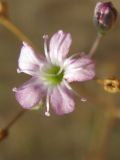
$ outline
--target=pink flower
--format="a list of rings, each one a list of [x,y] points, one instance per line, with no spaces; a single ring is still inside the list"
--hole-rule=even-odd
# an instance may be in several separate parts
[[[35,53],[32,48],[25,43],[23,43],[23,44],[18,62],[18,72],[23,72],[32,76],[32,78],[18,88],[14,88],[15,94],[17,100],[23,108],[27,109],[31,109],[36,106],[39,106],[42,101],[46,100],[46,108],[45,115],[49,116],[50,115],[49,110],[51,105],[52,109],[58,114],[60,115],[72,112],[74,109],[75,103],[73,99],[73,94],[76,93],[71,87],[69,83],[75,81],[84,81],[92,79],[95,75],[94,64],[93,62],[87,55],[81,54],[74,55],[68,58],[67,57],[69,50],[72,41],[70,33],[64,33],[63,31],[59,30],[58,32],[53,35],[49,42],[49,46],[47,49],[47,44],[48,36],[44,34],[44,41],[45,57],[35,54]]]

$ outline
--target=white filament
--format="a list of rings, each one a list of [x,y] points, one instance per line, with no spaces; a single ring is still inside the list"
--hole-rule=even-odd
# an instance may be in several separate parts
[[[47,61],[51,61],[50,60],[48,52],[47,45],[48,35],[44,35],[43,37],[44,41],[44,50]]]
[[[46,108],[45,115],[49,117],[50,115],[50,104],[49,100],[50,94],[49,96],[49,91],[47,92],[46,101]]]
[[[79,97],[82,102],[86,102],[88,100],[84,97],[80,96],[80,94],[74,90],[72,88],[68,83],[68,82],[64,80],[64,83],[66,87],[78,97]]]

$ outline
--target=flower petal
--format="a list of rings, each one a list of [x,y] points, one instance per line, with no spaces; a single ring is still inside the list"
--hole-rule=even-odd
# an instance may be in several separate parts
[[[80,56],[79,54],[79,57],[71,59],[69,59],[65,60],[67,61],[66,69],[65,70],[65,74],[64,78],[69,82],[76,81],[84,81],[92,79],[95,75],[95,65],[92,59],[89,59],[91,58],[85,55]]]
[[[58,86],[60,87],[56,87],[51,94],[51,101],[52,107],[58,115],[61,115],[69,113],[73,111],[74,109],[75,104],[71,93],[65,86]]]
[[[17,100],[23,108],[28,109],[30,109],[39,103],[44,95],[46,94],[46,90],[42,84],[40,84],[40,81],[38,84],[38,79],[34,77],[32,78],[28,81],[25,83],[20,87],[15,90],[16,93],[15,94]]]
[[[19,69],[18,70],[19,72],[23,72],[31,75],[35,75],[37,71],[39,71],[42,64],[43,64],[44,60],[38,55],[36,55],[32,48],[29,46],[24,42],[23,41],[23,45],[21,50],[20,55],[18,62]]]
[[[52,62],[55,63],[56,61],[61,62],[67,55],[69,51],[69,49],[71,45],[72,40],[71,37],[70,33],[65,33],[61,30],[58,31],[58,32],[54,34],[50,40],[49,48],[49,52],[50,56]]]

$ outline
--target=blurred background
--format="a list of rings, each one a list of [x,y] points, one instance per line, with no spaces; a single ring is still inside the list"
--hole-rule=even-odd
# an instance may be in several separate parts
[[[49,118],[45,116],[42,110],[26,112],[9,130],[9,134],[5,139],[0,142],[0,160],[40,160],[38,159],[45,160],[120,160],[120,123],[119,116],[115,118],[111,120],[110,115],[113,110],[117,109],[119,115],[120,103],[120,94],[110,94],[104,91],[102,87],[94,81],[73,84],[73,86],[81,95],[85,95],[88,101],[84,103],[77,99],[76,108],[74,112],[70,114],[62,116],[58,116],[53,113]],[[60,29],[71,33],[73,41],[70,53],[71,54],[81,51],[88,53],[96,37],[96,30],[94,27],[92,19],[94,8],[97,0],[19,0],[7,0],[9,7],[9,12],[11,19],[39,48],[43,53],[43,41],[42,36],[46,33],[51,36],[53,33]],[[20,105],[16,102],[12,88],[21,84],[29,78],[29,76],[22,74],[17,74],[16,70],[17,68],[17,63],[22,43],[14,35],[1,25],[0,26],[0,128],[5,127],[11,120],[21,109]],[[94,56],[96,63],[96,73],[98,77],[104,78],[114,76],[120,77],[120,22],[119,24],[120,18],[118,18],[118,22],[115,28],[105,36]],[[120,5],[119,0],[114,0],[113,3],[117,10],[120,11]]]

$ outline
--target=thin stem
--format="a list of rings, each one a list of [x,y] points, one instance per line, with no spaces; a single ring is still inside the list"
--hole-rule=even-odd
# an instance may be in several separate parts
[[[97,34],[97,36],[90,50],[88,55],[91,57],[93,56],[93,53],[94,55],[100,43],[103,36],[101,34]]]
[[[111,133],[110,135],[114,122],[114,118],[109,116],[103,116],[102,114],[98,115],[97,113],[96,120],[96,121],[94,125],[95,125],[93,131],[93,132],[89,146],[88,150],[87,151],[86,156],[84,160],[101,160],[105,159],[106,154],[106,150],[110,137]]]
[[[20,110],[22,111],[18,112],[18,114],[9,122],[5,128],[5,130],[9,130],[10,127],[14,125],[17,121],[17,120],[21,118],[26,111],[27,110]]]
[[[10,31],[18,37],[18,39],[22,41],[23,42],[25,42],[30,46],[37,52],[39,52],[39,51],[34,45],[30,39],[19,29],[16,25],[12,23],[12,21],[7,18],[3,16],[1,17],[0,18],[0,23]]]

